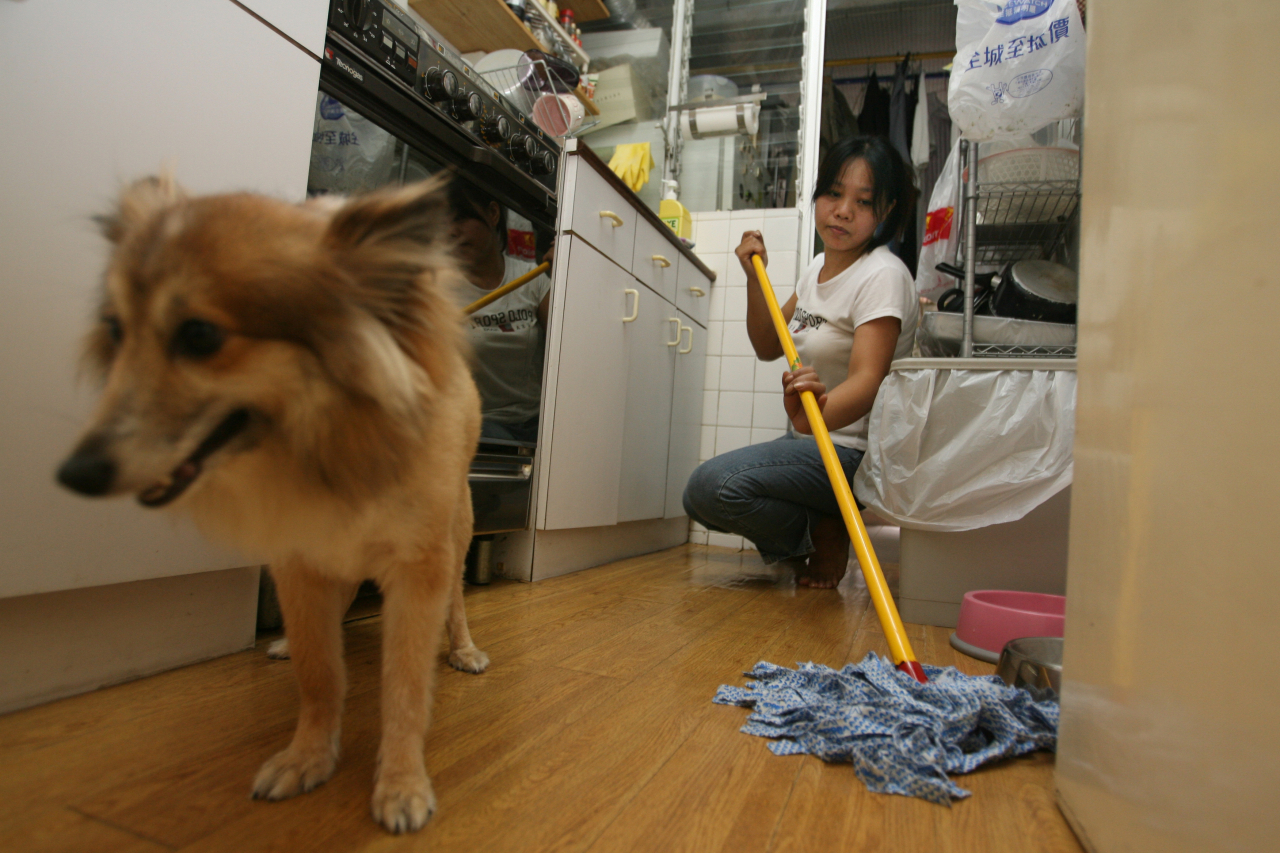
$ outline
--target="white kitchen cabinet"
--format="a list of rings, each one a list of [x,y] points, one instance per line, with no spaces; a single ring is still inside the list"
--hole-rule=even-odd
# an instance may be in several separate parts
[[[538,513],[540,528],[551,529],[601,526],[617,524],[620,465],[627,387],[626,341],[623,321],[628,309],[626,291],[637,283],[626,272],[578,237],[563,235],[557,247],[556,298],[551,323],[559,342],[549,414],[544,409],[541,454],[546,463],[541,480]]]
[[[682,311],[678,311],[677,316],[681,323],[681,342],[676,349],[677,354],[674,373],[670,422],[670,444],[666,477],[664,518],[673,518],[685,516],[682,499],[684,490],[690,476],[698,464],[701,424],[704,369],[707,345],[707,330]]]
[[[683,325],[673,305],[637,281],[629,291],[634,319],[626,323],[627,386],[622,443],[618,522],[664,517],[673,379]]]
[[[527,571],[512,575],[535,580],[686,542],[688,533],[680,497],[697,460],[710,281],[715,277],[587,147],[569,139],[562,165],[558,237],[536,474],[538,500]]]
[[[191,193],[251,190],[300,201],[305,194],[320,63],[229,0],[90,3],[44,0],[0,5],[0,53],[7,69],[0,90],[0,111],[11,129],[0,164],[0,257],[5,258],[5,285],[0,295],[0,385],[0,539],[5,545],[0,569],[0,598],[217,570],[245,564],[242,558],[210,544],[189,524],[139,507],[132,500],[90,501],[55,485],[54,468],[71,449],[97,395],[93,382],[76,382],[80,340],[94,314],[108,248],[90,218],[106,211],[125,183],[167,167]],[[68,63],[50,60],[49,39],[56,36],[58,55],[75,59]]]
[[[572,205],[568,213],[569,230],[581,237],[625,269],[630,269],[639,214],[603,176],[578,158],[573,161],[577,166],[574,173]],[[566,214],[562,212],[562,222]]]
[[[710,281],[686,256],[681,256],[679,265],[675,306],[704,328],[708,325],[710,296]]]
[[[682,257],[659,229],[667,226],[658,226],[642,221],[637,227],[634,252],[630,269],[632,274],[667,301],[674,304],[676,300],[678,274]]]

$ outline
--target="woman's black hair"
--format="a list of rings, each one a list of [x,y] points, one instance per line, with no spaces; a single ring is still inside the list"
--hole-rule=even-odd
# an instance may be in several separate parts
[[[842,138],[829,147],[819,166],[814,195],[815,199],[830,192],[837,184],[848,161],[859,158],[865,161],[873,176],[873,208],[877,216],[885,216],[882,224],[871,239],[868,250],[888,243],[902,234],[910,220],[918,192],[914,184],[912,170],[901,155],[884,137],[859,135]]]
[[[507,209],[491,195],[472,184],[456,176],[449,182],[448,198],[455,222],[470,219],[486,221],[491,204],[497,204],[499,211],[498,220],[494,228],[503,252],[506,252],[508,242]]]

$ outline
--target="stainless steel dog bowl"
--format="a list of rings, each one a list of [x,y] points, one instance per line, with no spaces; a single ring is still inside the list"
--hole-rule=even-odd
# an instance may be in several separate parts
[[[996,674],[1007,684],[1014,687],[1026,689],[1036,701],[1052,700],[1057,701],[1061,688],[1063,639],[1059,637],[1026,637],[1012,640],[1006,643],[998,660]]]

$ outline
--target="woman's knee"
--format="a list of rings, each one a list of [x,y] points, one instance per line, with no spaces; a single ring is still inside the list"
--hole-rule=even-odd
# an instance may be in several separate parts
[[[690,476],[683,494],[683,504],[687,514],[703,523],[712,514],[717,503],[718,477],[714,470],[713,459],[699,465]]]

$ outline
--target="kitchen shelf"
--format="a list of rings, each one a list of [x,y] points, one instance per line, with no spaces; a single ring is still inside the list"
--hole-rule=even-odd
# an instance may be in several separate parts
[[[409,5],[419,14],[461,53],[480,51],[490,52],[502,49],[543,49],[530,28],[523,22],[500,0],[409,0]],[[602,20],[610,15],[600,0],[570,0],[559,4],[560,8],[573,10],[577,21]],[[576,44],[569,43],[563,30],[553,22],[558,38],[563,38],[574,50],[576,63],[582,69],[589,58]],[[533,10],[534,3],[530,2],[531,14],[539,14],[541,9]]]

